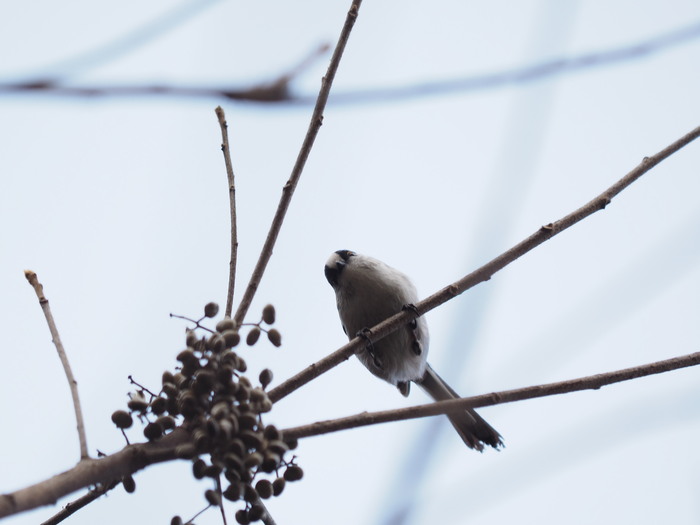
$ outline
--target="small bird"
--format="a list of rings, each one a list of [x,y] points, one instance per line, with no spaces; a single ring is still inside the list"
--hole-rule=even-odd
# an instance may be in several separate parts
[[[427,364],[429,337],[427,323],[424,317],[419,317],[381,340],[372,343],[369,328],[406,308],[413,308],[418,299],[416,288],[406,275],[376,259],[347,250],[338,250],[331,255],[325,266],[325,276],[335,291],[338,310],[343,329],[350,340],[359,335],[368,340],[367,348],[356,355],[371,373],[397,387],[403,396],[409,396],[411,381],[417,384],[436,400],[447,400],[461,397]],[[453,426],[467,446],[481,452],[486,444],[496,448],[504,445],[498,432],[471,408],[447,415]]]

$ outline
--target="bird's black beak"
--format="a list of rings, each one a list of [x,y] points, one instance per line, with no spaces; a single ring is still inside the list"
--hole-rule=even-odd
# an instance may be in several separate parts
[[[339,260],[334,264],[325,266],[324,271],[326,278],[331,285],[335,288],[338,284],[338,279],[340,274],[344,268],[346,264],[344,260]]]

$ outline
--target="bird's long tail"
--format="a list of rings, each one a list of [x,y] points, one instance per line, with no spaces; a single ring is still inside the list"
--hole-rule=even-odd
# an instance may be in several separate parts
[[[461,410],[447,415],[450,421],[466,445],[479,451],[483,450],[485,444],[497,448],[503,446],[502,438],[498,432],[492,427],[474,410],[470,408],[465,410]],[[437,401],[447,400],[461,397],[428,365],[422,381],[418,383],[431,397]]]

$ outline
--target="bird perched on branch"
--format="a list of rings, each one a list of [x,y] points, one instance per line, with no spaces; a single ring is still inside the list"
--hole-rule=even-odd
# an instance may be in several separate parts
[[[397,387],[404,396],[408,396],[411,382],[417,383],[436,401],[454,399],[460,397],[432,368],[427,362],[429,339],[428,327],[424,317],[418,317],[389,335],[375,342],[371,340],[370,328],[406,308],[416,309],[413,305],[418,301],[416,288],[406,275],[376,259],[347,250],[338,250],[331,255],[325,266],[325,276],[335,291],[338,310],[343,329],[350,339],[360,335],[367,340],[367,347],[356,355],[371,373]],[[503,445],[500,434],[471,408],[447,414],[455,429],[468,447],[481,451],[487,445],[497,448]]]

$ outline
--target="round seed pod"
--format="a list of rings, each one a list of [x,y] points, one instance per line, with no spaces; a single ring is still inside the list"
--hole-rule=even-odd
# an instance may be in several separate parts
[[[221,428],[219,422],[213,419],[211,419],[206,422],[205,428],[207,433],[210,438],[214,439],[220,436],[221,432]]]
[[[144,394],[140,391],[131,394],[130,399],[127,404],[128,408],[133,411],[137,411],[142,412],[146,411],[148,407],[148,403],[145,398]]]
[[[278,496],[283,492],[286,482],[284,478],[282,477],[278,477],[272,482],[273,494],[274,496]]]
[[[224,455],[224,463],[227,468],[228,469],[241,472],[245,468],[242,460],[240,455],[234,453],[230,452]]]
[[[206,349],[214,351],[212,352],[218,353],[222,352],[225,348],[225,341],[220,334],[216,333],[209,338],[206,343]]]
[[[230,349],[236,346],[240,343],[240,335],[237,331],[231,330],[225,330],[221,335],[224,341],[226,349]]]
[[[221,361],[222,365],[230,366],[232,371],[235,369],[237,363],[238,355],[233,351],[226,351],[221,356]]]
[[[265,479],[261,479],[255,484],[255,489],[259,496],[263,499],[267,499],[271,497],[273,492],[272,484],[269,480]]]
[[[183,364],[183,366],[187,366],[191,368],[197,368],[199,361],[194,352],[191,348],[186,348],[179,353],[175,358]]]
[[[263,457],[264,458],[259,468],[262,471],[266,473],[272,473],[278,468],[281,459],[279,455],[266,451]]]
[[[254,488],[249,484],[245,484],[244,487],[243,495],[245,500],[246,501],[250,502],[257,501],[258,497],[258,495]]]
[[[244,444],[250,449],[261,449],[263,442],[262,436],[255,432],[251,430],[241,430],[239,435]]]
[[[198,459],[193,462],[192,468],[193,470],[193,474],[196,479],[201,479],[205,476],[205,472],[207,467],[207,465],[204,460]]]
[[[241,525],[247,525],[250,523],[250,519],[249,519],[247,510],[245,509],[239,509],[235,514],[235,518],[237,522]]]
[[[143,433],[146,438],[151,441],[155,440],[161,437],[163,433],[163,429],[159,424],[155,423],[148,423],[144,429]]]
[[[256,387],[250,390],[250,401],[253,403],[260,403],[264,400],[267,399],[267,395],[263,389],[259,387]]]
[[[231,436],[238,432],[238,428],[237,419],[230,417],[219,421],[220,431],[220,437],[226,441],[230,440]]]
[[[196,363],[191,363],[192,366],[188,365],[183,365],[179,371],[187,378],[188,384],[191,380],[194,374],[200,367],[198,360]]]
[[[170,371],[164,371],[162,375],[162,384],[164,385],[167,383],[175,383],[174,376]]]
[[[197,372],[193,386],[193,387],[198,394],[205,394],[211,391],[212,387],[216,382],[216,376],[211,370],[202,369]]]
[[[133,423],[133,419],[131,415],[127,412],[123,410],[117,410],[112,414],[111,419],[116,426],[121,429],[126,429],[131,427]]]
[[[179,390],[175,384],[173,383],[168,382],[163,384],[162,391],[168,398],[176,398],[179,392]]]
[[[157,418],[155,423],[159,425],[163,430],[173,430],[176,426],[176,421],[172,416],[168,415],[164,415]]]
[[[230,318],[226,317],[218,322],[216,325],[216,332],[222,333],[228,330],[235,330],[235,325],[234,321]]]
[[[180,372],[176,372],[178,373],[173,374],[174,384],[175,384],[177,388],[184,388],[186,387],[188,382],[188,378],[183,374]]]
[[[246,412],[241,414],[238,418],[239,429],[254,429],[258,423],[258,419],[256,415],[251,412]]]
[[[219,309],[219,305],[214,302],[210,302],[205,305],[204,309],[204,313],[205,317],[210,318],[211,318],[215,317],[218,313]]]
[[[268,340],[276,347],[280,347],[282,343],[281,342],[281,334],[278,330],[274,329],[270,329],[267,333]]]
[[[187,346],[192,348],[196,348],[198,343],[199,343],[199,340],[194,330],[187,330],[186,333],[186,344]]]
[[[212,417],[218,420],[225,418],[230,415],[230,411],[228,402],[223,401],[215,402],[210,411]]]
[[[228,449],[230,453],[231,453],[239,458],[243,457],[246,454],[247,450],[245,445],[241,439],[235,438],[230,441],[228,445]]]
[[[266,368],[267,369],[262,370],[259,376],[259,380],[262,387],[264,389],[271,383],[273,378],[273,374],[271,370]]]
[[[303,470],[297,465],[291,465],[285,470],[284,475],[284,480],[291,482],[296,481],[302,479],[303,475]]]
[[[295,450],[298,446],[298,439],[294,438],[283,438],[284,442],[288,445],[290,451],[291,450]]]
[[[263,455],[258,452],[254,452],[247,455],[244,459],[243,464],[246,469],[251,469],[259,466],[263,461]]]
[[[156,397],[151,400],[150,404],[151,412],[156,415],[160,415],[164,413],[167,409],[167,400],[162,397]]]
[[[132,476],[131,475],[127,475],[122,478],[122,483],[124,488],[126,492],[130,494],[134,492],[136,487],[135,482]]]
[[[281,439],[282,434],[281,433],[277,428],[276,426],[272,425],[267,425],[264,429],[264,437],[269,440],[274,440]]]
[[[238,371],[244,374],[247,370],[247,364],[245,360],[239,356],[237,356],[236,369]]]
[[[176,515],[171,520],[171,524],[169,525],[183,525],[183,521],[181,517]]]
[[[236,483],[240,483],[242,480],[242,476],[240,472],[236,470],[232,469],[226,469],[224,473],[225,478],[230,482],[234,484]]]
[[[273,324],[275,321],[276,314],[274,306],[271,304],[267,304],[263,309],[262,314],[262,318],[265,323],[269,325]]]
[[[168,400],[167,409],[168,413],[174,416],[176,416],[180,414],[179,409],[177,405],[177,400],[174,398],[170,398],[169,396]]]
[[[273,407],[272,401],[271,401],[267,398],[266,398],[256,404],[256,411],[260,413],[266,413],[271,411]]]
[[[237,501],[241,498],[242,492],[240,483],[231,483],[226,489],[223,493],[224,498],[228,500],[233,502]]]
[[[240,402],[244,402],[248,400],[250,395],[250,388],[246,386],[239,382],[239,385],[236,390],[235,396],[236,400]]]
[[[284,455],[289,449],[288,445],[284,441],[280,440],[270,440],[267,445],[267,450],[279,455],[280,457]]]
[[[253,327],[248,333],[246,339],[246,341],[247,345],[252,346],[257,342],[260,336],[261,330],[257,327]]]
[[[265,515],[265,509],[260,502],[255,502],[248,511],[248,515],[251,521],[256,521],[260,520]]]
[[[221,504],[221,498],[218,492],[215,491],[211,489],[209,489],[205,491],[205,497],[208,503],[213,506],[220,506]]]
[[[252,481],[253,477],[251,471],[244,469],[243,471],[239,473],[241,478],[241,482],[245,483],[249,483]]]

